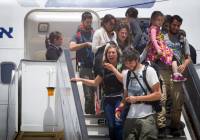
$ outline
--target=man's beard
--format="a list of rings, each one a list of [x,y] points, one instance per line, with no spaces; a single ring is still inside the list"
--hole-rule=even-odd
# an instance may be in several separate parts
[[[86,31],[91,31],[92,27],[90,26],[86,27],[85,28]]]

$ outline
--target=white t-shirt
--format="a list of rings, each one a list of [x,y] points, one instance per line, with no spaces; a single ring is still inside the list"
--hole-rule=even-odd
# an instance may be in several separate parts
[[[107,33],[106,30],[102,27],[98,29],[94,32],[92,43],[92,50],[95,54],[97,50],[104,45],[106,45],[107,42],[114,41],[117,45],[117,36],[115,32],[113,30],[113,35],[110,39],[110,36],[109,38]]]
[[[140,104],[131,104],[127,117],[128,118],[142,118],[154,113],[154,110],[153,110],[151,105],[146,104],[142,103],[138,103]],[[128,96],[138,96],[145,95],[144,91],[143,90],[135,77],[133,73],[131,73],[130,78],[129,84],[128,87]],[[157,83],[159,82],[159,80],[155,70],[152,67],[148,66],[147,69],[146,74],[146,78],[149,85],[151,87]],[[142,73],[145,67],[144,64],[141,68],[135,71],[134,71],[138,78],[140,82],[143,86],[146,91],[148,91],[148,94],[150,94],[146,85],[143,80],[143,75]],[[126,86],[126,82],[128,70],[125,70],[122,72],[123,76],[123,81],[124,89],[127,90]]]

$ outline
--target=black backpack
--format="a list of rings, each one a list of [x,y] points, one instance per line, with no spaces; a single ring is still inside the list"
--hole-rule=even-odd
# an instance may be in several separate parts
[[[139,43],[135,46],[136,49],[141,55],[144,49],[147,45],[149,41],[149,37],[147,33],[145,32],[143,32],[140,39]]]
[[[98,49],[96,53],[95,52],[94,61],[94,74],[97,75],[99,70],[101,70],[103,66],[102,65],[103,56],[105,48],[106,45],[103,46],[99,48]]]
[[[150,92],[152,92],[152,90],[147,81],[146,76],[147,67],[150,66],[154,68],[156,72],[160,82],[161,88],[162,86],[162,81],[160,77],[159,71],[159,67],[157,66],[158,65],[152,62],[144,62],[143,65],[144,63],[145,67],[142,73],[143,77],[143,80],[147,87]],[[145,101],[145,104],[151,104],[153,108],[157,113],[162,111],[161,101],[159,100],[156,101]],[[147,94],[147,92],[142,85],[137,77],[134,72],[130,71],[128,71],[127,76],[126,83],[126,87],[128,90],[128,86],[131,78],[130,75],[131,77],[131,72],[133,73],[136,79],[141,87],[145,94],[146,96]]]
[[[140,54],[142,53],[144,49],[147,45],[149,41],[148,29],[149,25],[149,20],[140,20],[140,27],[142,31],[142,34],[140,40],[136,46],[135,45],[136,51],[137,49]]]

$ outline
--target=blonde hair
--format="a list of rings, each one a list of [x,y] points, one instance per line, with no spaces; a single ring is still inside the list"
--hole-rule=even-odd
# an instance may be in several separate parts
[[[109,42],[106,44],[103,56],[103,61],[101,62],[105,63],[109,63],[107,56],[107,53],[110,48],[115,48],[117,53],[117,62],[119,62],[120,58],[120,57],[122,54],[121,50],[115,42],[111,41],[112,42]]]

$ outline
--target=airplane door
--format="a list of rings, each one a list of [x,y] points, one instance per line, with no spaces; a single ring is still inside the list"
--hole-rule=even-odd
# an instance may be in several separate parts
[[[81,21],[81,17],[82,13],[87,10],[54,10],[50,9],[52,10],[35,10],[26,15],[25,22],[25,59],[36,60],[45,60],[45,54],[46,50],[45,43],[45,39],[48,34],[53,31],[58,31],[62,33],[64,37],[64,48],[68,48],[68,45],[71,38],[76,32],[77,28]],[[98,28],[100,25],[100,19],[98,15],[94,12],[89,10],[92,14],[93,18],[93,22],[92,26],[94,30]],[[71,57],[75,59],[75,53],[72,53]]]

